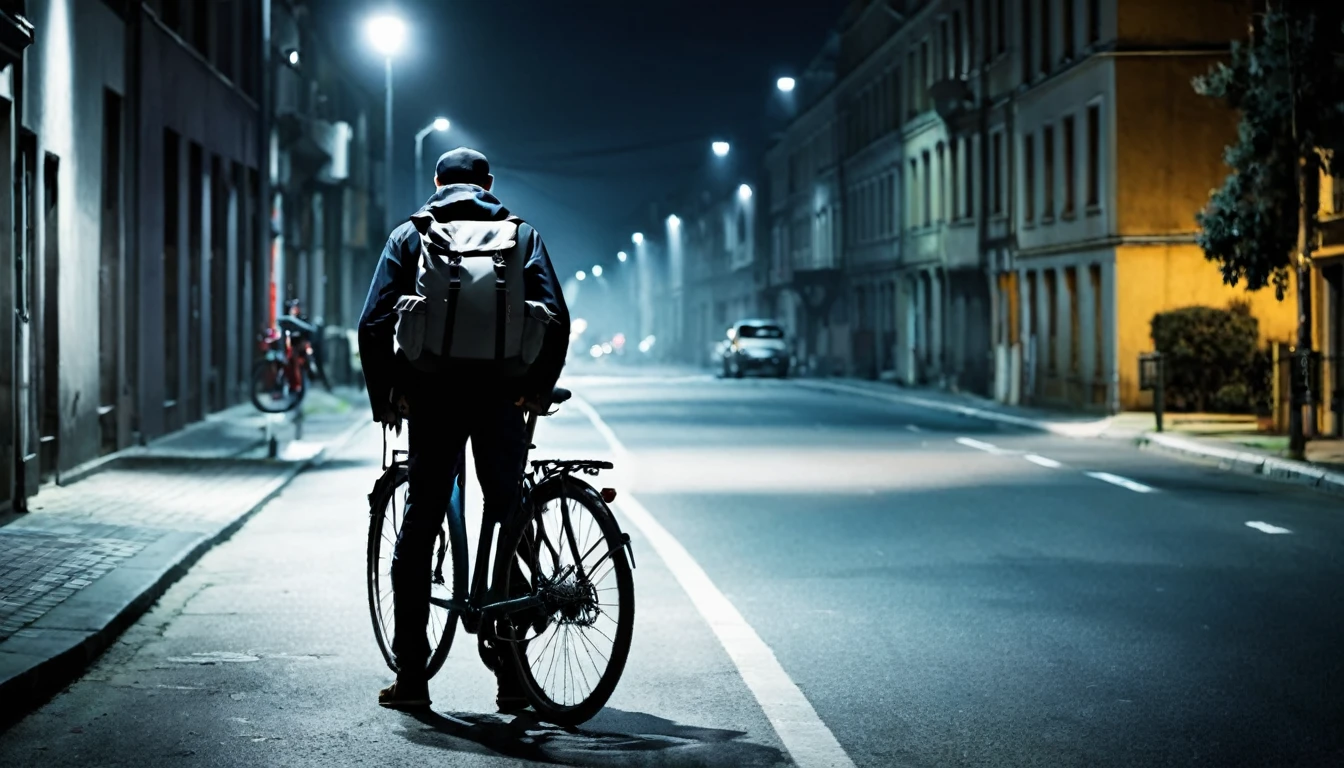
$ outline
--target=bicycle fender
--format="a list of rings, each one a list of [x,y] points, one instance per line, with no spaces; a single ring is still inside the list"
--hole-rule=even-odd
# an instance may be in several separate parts
[[[373,488],[368,495],[369,511],[371,516],[375,513],[374,503],[375,499],[385,494],[393,487],[400,482],[400,476],[405,470],[404,465],[394,464],[386,469],[375,482]]]

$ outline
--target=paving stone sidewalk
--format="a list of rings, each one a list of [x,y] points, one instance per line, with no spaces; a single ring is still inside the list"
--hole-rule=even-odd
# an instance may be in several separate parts
[[[72,679],[206,550],[229,535],[328,447],[336,447],[368,422],[359,392],[314,398],[306,414],[302,440],[295,440],[292,423],[272,423],[272,431],[280,437],[280,456],[267,457],[263,419],[249,409],[232,409],[161,441],[125,452],[96,472],[67,486],[44,486],[31,500],[29,514],[0,516],[0,725],[27,711]]]

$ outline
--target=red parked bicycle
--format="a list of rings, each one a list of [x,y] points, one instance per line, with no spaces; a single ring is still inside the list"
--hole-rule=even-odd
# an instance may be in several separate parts
[[[286,305],[286,314],[277,318],[277,326],[263,331],[258,338],[262,357],[254,366],[251,382],[251,399],[256,408],[266,413],[283,413],[297,408],[305,396],[310,378],[317,380],[330,391],[330,386],[321,367],[320,358],[315,342],[321,338],[321,326],[302,317],[298,300],[290,300]]]

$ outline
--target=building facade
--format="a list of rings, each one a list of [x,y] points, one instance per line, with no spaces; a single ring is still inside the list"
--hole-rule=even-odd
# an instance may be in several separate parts
[[[275,284],[287,278],[338,325],[351,309],[344,248],[359,242],[368,195],[351,188],[362,183],[354,125],[366,130],[360,98],[324,100],[326,113],[309,101],[290,110],[291,124],[274,125],[270,169],[263,168],[261,0],[210,3],[186,0],[9,0],[0,3],[0,141],[5,149],[0,188],[0,247],[11,252],[0,280],[0,404],[0,507],[22,508],[44,483],[70,481],[108,454],[173,431],[246,399],[257,333],[273,316]],[[273,189],[297,206],[328,214],[301,234],[302,254],[289,262],[266,253],[262,174],[270,170]],[[273,40],[273,62],[305,46],[302,4],[274,0],[276,28],[294,30],[293,37]],[[294,65],[310,98],[342,94],[338,86],[324,92],[319,74],[304,74]]]
[[[1292,339],[1294,308],[1265,291],[1252,294],[1226,286],[1195,243],[1195,216],[1226,173],[1221,150],[1235,137],[1235,114],[1192,91],[1191,78],[1208,70],[1245,31],[1252,4],[1230,0],[1166,3],[1150,0],[854,0],[827,46],[801,78],[801,109],[766,156],[769,215],[768,278],[762,300],[793,330],[801,354],[816,370],[969,390],[1007,402],[1111,411],[1148,404],[1138,385],[1138,355],[1151,349],[1149,322],[1156,312],[1197,304],[1224,306],[1233,300],[1249,300],[1265,341]]]

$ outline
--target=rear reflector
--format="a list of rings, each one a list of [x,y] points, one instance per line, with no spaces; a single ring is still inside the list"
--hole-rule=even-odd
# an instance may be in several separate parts
[[[616,499],[617,493],[615,489],[611,488],[603,488],[600,493],[602,499],[608,504],[612,503]]]

